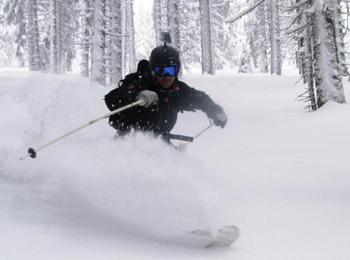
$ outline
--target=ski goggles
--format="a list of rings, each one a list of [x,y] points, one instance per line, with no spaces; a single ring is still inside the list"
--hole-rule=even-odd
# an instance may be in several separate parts
[[[179,72],[178,66],[174,65],[171,65],[167,66],[160,66],[153,68],[153,72],[157,75],[161,77],[177,77]]]

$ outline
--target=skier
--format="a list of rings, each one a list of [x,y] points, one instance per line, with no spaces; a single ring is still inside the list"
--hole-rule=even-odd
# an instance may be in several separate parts
[[[105,101],[107,106],[111,111],[131,103],[140,98],[146,101],[146,105],[136,107],[114,115],[109,118],[110,125],[116,129],[118,135],[123,135],[135,130],[148,131],[161,136],[165,141],[169,142],[169,135],[177,120],[178,112],[201,110],[211,119],[216,126],[225,127],[227,120],[224,110],[217,104],[205,93],[190,87],[185,83],[179,80],[178,77],[181,65],[178,51],[165,43],[155,48],[151,53],[148,66],[147,67],[144,60],[139,64],[137,73],[130,74],[131,76],[127,76],[120,82],[119,87],[113,90],[105,96]]]

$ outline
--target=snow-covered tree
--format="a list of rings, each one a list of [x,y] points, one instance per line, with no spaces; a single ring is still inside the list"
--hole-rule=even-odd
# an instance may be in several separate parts
[[[260,72],[266,73],[269,71],[268,66],[268,42],[267,35],[266,7],[266,3],[264,3],[258,7],[255,14],[257,19],[256,24],[257,31],[256,32],[257,34],[255,47],[254,47],[257,51],[257,65],[259,68]]]
[[[51,15],[50,28],[50,72],[57,73],[63,73],[63,66],[62,68],[63,60],[63,37],[61,28],[63,21],[63,12],[62,1],[58,0],[50,0],[50,10],[52,11]]]
[[[91,77],[92,81],[96,81],[102,85],[106,85],[106,75],[105,52],[106,45],[105,24],[105,18],[106,20],[105,13],[106,13],[105,6],[105,0],[96,0],[94,8],[94,25],[92,43],[92,58],[91,73]]]
[[[209,0],[200,0],[200,5],[201,33],[201,38],[202,60],[202,73],[215,74],[213,56],[212,37],[211,22],[211,18],[210,5]]]
[[[136,71],[136,58],[135,39],[134,16],[133,0],[122,0],[122,17],[123,33],[122,31],[123,36],[122,41],[123,69],[123,75],[127,74],[127,73]]]
[[[298,60],[299,68],[304,79],[308,84],[307,97],[304,99],[311,102],[310,108],[316,110],[330,100],[340,103],[346,103],[342,81],[342,74],[344,66],[344,62],[341,58],[344,51],[342,48],[342,37],[341,32],[342,22],[340,14],[340,1],[326,0],[319,1],[315,0],[303,1],[297,0],[295,7],[297,11],[297,16],[295,20],[298,24],[295,29],[290,32],[298,32]]]
[[[73,47],[73,42],[75,31],[77,30],[76,17],[74,11],[76,0],[50,0],[50,16],[51,14],[49,25],[50,23],[50,34],[49,38],[50,46],[50,70],[51,72],[60,74],[65,72],[70,69],[70,65],[74,54]]]
[[[251,56],[247,50],[245,48],[242,52],[241,56],[239,60],[238,68],[238,72],[243,73],[251,73],[252,71]]]
[[[296,29],[292,30],[292,32],[296,31],[296,36],[298,47],[296,55],[296,63],[304,82],[308,84],[308,88],[306,92],[300,96],[305,100],[311,102],[309,107],[313,110],[317,110],[316,93],[315,87],[314,70],[313,61],[312,28],[313,16],[309,13],[304,11],[310,9],[313,2],[304,3],[304,5],[300,5],[301,1],[300,0],[296,0],[295,6],[295,10],[296,16],[294,19],[296,23]],[[306,97],[302,97],[306,94]]]
[[[122,55],[122,21],[121,4],[121,0],[112,0],[111,16],[112,14],[111,21],[111,27],[109,33],[111,36],[111,51],[110,49],[111,57],[110,80],[110,84],[114,85],[119,82],[122,78],[123,73],[122,68],[122,62],[123,64]]]
[[[26,21],[27,23],[25,12],[25,0],[15,0],[13,1],[7,1],[4,8],[6,22],[9,24],[13,24],[17,27],[16,38],[15,42],[17,46],[16,49],[16,56],[18,60],[21,67],[23,67],[27,64],[26,59]]]
[[[14,26],[10,25],[6,22],[6,18],[4,13],[3,10],[5,3],[1,1],[0,2],[0,67],[12,65],[14,61],[14,55],[15,45],[14,47],[15,36],[13,28]]]
[[[161,43],[161,36],[160,38],[161,32],[166,32],[168,28],[167,21],[167,0],[154,0],[153,7],[153,15],[155,34],[156,40],[156,44],[158,47]]]
[[[268,37],[268,27],[269,23],[267,20],[267,12],[266,3],[262,3],[253,11],[248,14],[244,26],[247,35],[247,39],[249,46],[249,52],[255,68],[262,72],[267,73],[269,70],[268,54],[268,50],[270,45]],[[253,5],[257,2],[255,0],[248,1],[249,5]]]
[[[179,1],[177,0],[168,0],[167,7],[167,16],[168,30],[170,33],[172,41],[173,46],[179,50],[180,50],[180,10]]]
[[[38,4],[38,0],[32,0],[26,2],[27,28],[27,42],[29,65],[29,70],[34,71],[38,71],[43,69],[43,66],[40,53],[40,38],[39,34],[38,15],[38,10],[39,6]]]
[[[319,107],[329,100],[335,101],[339,103],[345,103],[345,98],[342,81],[342,76],[341,74],[343,65],[340,59],[342,50],[340,48],[340,27],[341,23],[339,13],[340,6],[338,1],[328,0],[324,0],[324,2],[319,1],[315,1],[314,5],[315,11],[315,27],[313,40],[314,42],[315,62],[316,84],[318,91],[318,97],[317,102]]]
[[[90,73],[91,53],[92,39],[94,16],[93,8],[94,6],[94,0],[81,0],[81,15],[80,20],[81,34],[81,41],[79,45],[81,49],[80,70],[81,76],[85,77],[89,77]]]
[[[180,22],[181,20],[180,28],[181,32],[180,36],[181,54],[183,66],[186,70],[190,70],[191,68],[200,66],[201,58],[201,36],[199,28],[200,28],[200,19],[199,4],[198,0],[182,0],[181,3]]]
[[[230,35],[227,30],[227,25],[225,21],[229,13],[229,0],[210,0],[211,8],[210,7],[211,14],[211,26],[213,46],[213,53],[214,69],[217,70],[223,69],[227,59],[227,51],[229,47],[230,41]]]
[[[231,18],[227,19],[227,23],[234,23],[243,17],[248,14],[248,18],[245,24],[245,30],[252,58],[256,67],[260,66],[260,71],[267,72],[267,67],[268,63],[267,58],[270,54],[270,73],[280,75],[282,70],[282,59],[281,36],[281,27],[280,18],[281,20],[280,6],[283,1],[279,0],[248,0],[248,7],[246,8],[238,14],[234,14]]]
[[[267,5],[268,12],[267,12],[269,19],[270,40],[270,44],[271,50],[270,48],[271,64],[271,74],[274,74],[281,75],[282,69],[281,45],[280,18],[280,0],[267,0],[269,1]]]
[[[117,83],[122,78],[122,57],[121,53],[122,43],[122,23],[121,4],[121,0],[96,0],[95,4],[94,25],[92,44],[92,66],[91,79],[103,85],[109,85]]]

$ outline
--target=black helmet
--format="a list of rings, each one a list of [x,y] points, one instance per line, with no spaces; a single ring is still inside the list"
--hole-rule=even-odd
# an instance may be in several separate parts
[[[163,45],[155,48],[154,48],[151,53],[150,60],[149,58],[150,67],[152,70],[157,67],[159,67],[171,65],[176,65],[180,70],[181,62],[180,64],[179,52],[174,48],[166,44]]]

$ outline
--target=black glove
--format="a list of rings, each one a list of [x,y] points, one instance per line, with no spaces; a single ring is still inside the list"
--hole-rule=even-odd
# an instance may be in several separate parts
[[[212,114],[210,117],[213,121],[213,123],[217,126],[221,126],[219,127],[224,128],[227,122],[227,117],[225,113],[222,109],[219,110],[213,113]]]

